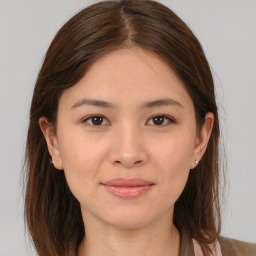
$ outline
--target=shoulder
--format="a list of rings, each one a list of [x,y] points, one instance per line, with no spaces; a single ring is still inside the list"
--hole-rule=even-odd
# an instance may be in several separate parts
[[[256,243],[252,243],[241,241],[234,239],[224,237],[220,236],[219,241],[218,239],[221,248],[222,256],[256,256]]]

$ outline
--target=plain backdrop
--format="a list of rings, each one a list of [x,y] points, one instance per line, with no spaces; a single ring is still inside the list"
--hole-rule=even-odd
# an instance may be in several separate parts
[[[228,165],[226,170],[229,180],[228,190],[223,217],[222,235],[251,242],[256,242],[256,118],[256,25],[256,0],[214,0],[168,0],[160,2],[166,5],[176,12],[191,28],[201,43],[212,68],[216,85]],[[25,141],[28,123],[28,116],[33,87],[45,53],[56,32],[71,16],[84,7],[97,1],[61,0],[45,0],[41,1],[29,0],[0,0],[0,155],[1,159],[0,188],[0,256],[36,255],[28,246],[24,235],[22,187],[20,181],[20,175],[24,154]]]

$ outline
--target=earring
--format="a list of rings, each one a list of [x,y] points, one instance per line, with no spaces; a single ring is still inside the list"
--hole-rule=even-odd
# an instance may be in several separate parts
[[[54,162],[51,158],[50,160],[50,163],[53,164],[54,164]]]
[[[196,160],[195,159],[195,163],[198,164],[200,162]]]

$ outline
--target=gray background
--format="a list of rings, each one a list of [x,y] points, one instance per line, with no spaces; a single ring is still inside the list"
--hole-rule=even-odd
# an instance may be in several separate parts
[[[256,89],[256,37],[255,32],[256,26],[256,0],[214,0],[183,0],[169,1],[160,1],[174,10],[192,29],[201,42],[213,70],[220,106],[223,135],[227,153],[229,184],[227,198],[223,215],[223,225],[222,234],[229,237],[252,242],[256,242],[256,165],[255,161],[256,151],[256,105],[255,101]],[[46,0],[42,1],[28,0],[0,0],[0,128],[0,153],[1,161],[0,184],[0,256],[36,255],[28,246],[24,236],[23,215],[23,203],[21,194],[20,173],[23,159],[29,108],[34,83],[45,53],[54,35],[64,22],[79,10],[95,1],[61,0]]]

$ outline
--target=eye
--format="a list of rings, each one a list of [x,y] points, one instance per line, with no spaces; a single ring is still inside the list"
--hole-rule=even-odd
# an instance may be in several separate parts
[[[100,115],[91,115],[83,120],[82,123],[86,123],[86,125],[93,127],[108,125],[109,123],[104,116]],[[164,115],[155,115],[149,119],[150,121],[148,122],[150,125],[157,126],[166,126],[171,123],[175,123],[175,122],[171,117]],[[150,124],[151,119],[152,120],[151,124]]]
[[[104,120],[106,120],[104,116],[98,115],[92,115],[88,117],[81,122],[90,124],[87,126],[98,126],[105,125],[107,124],[105,123],[109,123],[105,121],[104,123]]]
[[[169,123],[175,123],[175,122],[171,117],[164,115],[157,115],[153,116],[150,120],[152,120],[152,121],[150,125],[163,126],[165,126]]]

